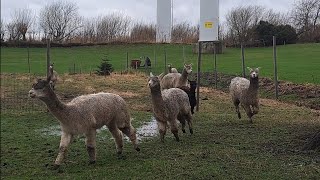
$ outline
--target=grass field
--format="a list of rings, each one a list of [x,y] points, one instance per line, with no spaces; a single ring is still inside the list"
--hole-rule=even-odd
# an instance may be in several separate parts
[[[253,118],[254,124],[249,123],[242,109],[243,119],[238,120],[231,103],[228,95],[220,91],[202,87],[200,100],[206,97],[209,100],[201,100],[200,111],[193,116],[194,135],[179,133],[182,141],[176,142],[172,134],[168,132],[165,139],[165,143],[160,143],[159,137],[143,140],[140,144],[141,152],[136,152],[130,143],[125,143],[124,150],[125,159],[117,159],[114,142],[110,138],[110,134],[107,130],[97,135],[97,164],[89,165],[83,137],[79,137],[70,147],[65,162],[59,170],[50,170],[50,166],[57,155],[60,137],[54,134],[44,134],[42,130],[58,126],[59,124],[55,118],[43,108],[33,113],[15,110],[1,112],[1,179],[133,179],[287,179],[320,179],[320,168],[319,149],[312,151],[300,151],[307,139],[320,128],[319,118],[320,112],[279,102],[274,100],[261,99],[261,105],[259,114]],[[57,86],[57,93],[61,96],[72,94],[76,95],[102,91],[115,92],[123,97],[127,101],[133,120],[133,125],[137,128],[150,121],[152,114],[152,108],[149,90],[147,86],[147,78],[144,74],[122,75],[117,74],[105,78],[101,77],[85,75],[63,75]],[[18,86],[16,92],[24,92],[26,96],[30,86]],[[38,101],[29,99],[26,103],[32,104]],[[26,81],[22,77],[16,81]]]
[[[197,54],[192,54],[192,45],[166,44],[130,44],[126,45],[113,45],[89,47],[55,48],[51,48],[51,58],[55,65],[55,69],[60,73],[66,73],[76,65],[76,69],[81,69],[82,72],[89,72],[94,70],[100,63],[101,59],[104,55],[108,56],[116,71],[126,70],[126,53],[129,52],[129,59],[136,59],[142,56],[146,56],[150,57],[154,66],[152,71],[158,74],[164,71],[164,52],[167,51],[167,62],[172,64],[180,69],[182,68],[183,60],[183,46],[185,50],[186,63],[194,63],[194,73],[197,68]],[[282,46],[278,46],[277,52],[279,79],[296,83],[309,83],[320,84],[320,43],[316,44],[299,44]],[[27,48],[5,48],[1,47],[1,72],[15,73],[24,73],[28,72],[27,55]],[[273,78],[273,51],[271,47],[266,48],[249,48],[245,50],[246,66],[262,67],[261,72],[261,76]],[[227,48],[224,54],[218,54],[218,71],[230,74],[240,74],[242,70],[241,65],[241,60],[240,49],[234,48]],[[46,65],[46,48],[30,48],[30,55],[31,73],[44,73]],[[202,71],[213,71],[213,59],[212,55],[204,55],[202,61]]]

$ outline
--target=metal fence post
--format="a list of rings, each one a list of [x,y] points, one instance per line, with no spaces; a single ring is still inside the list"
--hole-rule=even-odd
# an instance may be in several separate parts
[[[276,38],[277,37],[273,36],[273,49],[274,65],[274,75],[275,91],[275,95],[277,100],[278,98],[278,80],[277,73],[278,75],[277,70],[277,63],[276,48]]]
[[[242,65],[243,77],[245,78],[246,77],[245,68],[245,63],[244,50],[243,43],[241,43],[241,51],[242,61]]]
[[[167,53],[165,49],[165,55],[164,62],[165,66],[164,67],[165,69],[164,70],[165,74],[169,73],[167,71],[167,67],[166,69],[167,65]]]
[[[216,51],[216,45],[214,42],[214,52],[213,50],[214,54],[214,71],[215,85],[216,90],[217,88],[217,66]]]
[[[50,38],[47,38],[47,77],[49,77],[49,73],[50,61]]]
[[[198,67],[197,74],[197,101],[196,110],[198,113],[199,109],[199,97],[200,91],[199,93],[200,85],[200,79],[201,67],[200,69],[201,63],[201,51],[202,47],[201,46],[202,44],[200,40],[198,43],[198,62],[197,67],[198,65],[197,69]]]

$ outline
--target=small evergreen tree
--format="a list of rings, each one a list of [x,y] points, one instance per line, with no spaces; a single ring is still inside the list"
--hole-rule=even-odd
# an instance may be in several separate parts
[[[106,55],[102,58],[102,61],[100,65],[96,67],[98,67],[97,71],[96,69],[96,74],[100,75],[104,75],[104,76],[112,74],[110,73],[113,72],[113,68],[111,63],[110,65],[110,59],[108,59]]]

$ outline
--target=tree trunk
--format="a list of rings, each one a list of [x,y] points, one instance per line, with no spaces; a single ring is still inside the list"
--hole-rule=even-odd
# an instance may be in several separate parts
[[[309,139],[307,143],[304,145],[303,150],[314,150],[319,147],[320,147],[320,131],[316,133],[313,137]]]

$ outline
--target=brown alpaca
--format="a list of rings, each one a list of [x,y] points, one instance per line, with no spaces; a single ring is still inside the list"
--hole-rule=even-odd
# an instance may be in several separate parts
[[[157,121],[160,135],[160,138],[163,143],[164,139],[164,135],[166,134],[167,123],[169,123],[171,131],[174,135],[177,141],[179,141],[178,130],[177,120],[179,120],[182,125],[182,130],[185,134],[185,125],[187,120],[189,128],[191,134],[193,134],[192,123],[192,118],[191,109],[188,96],[184,91],[178,88],[174,88],[168,89],[161,91],[159,78],[157,76],[153,76],[150,72],[150,77],[148,83],[151,93],[153,108],[154,115]]]

